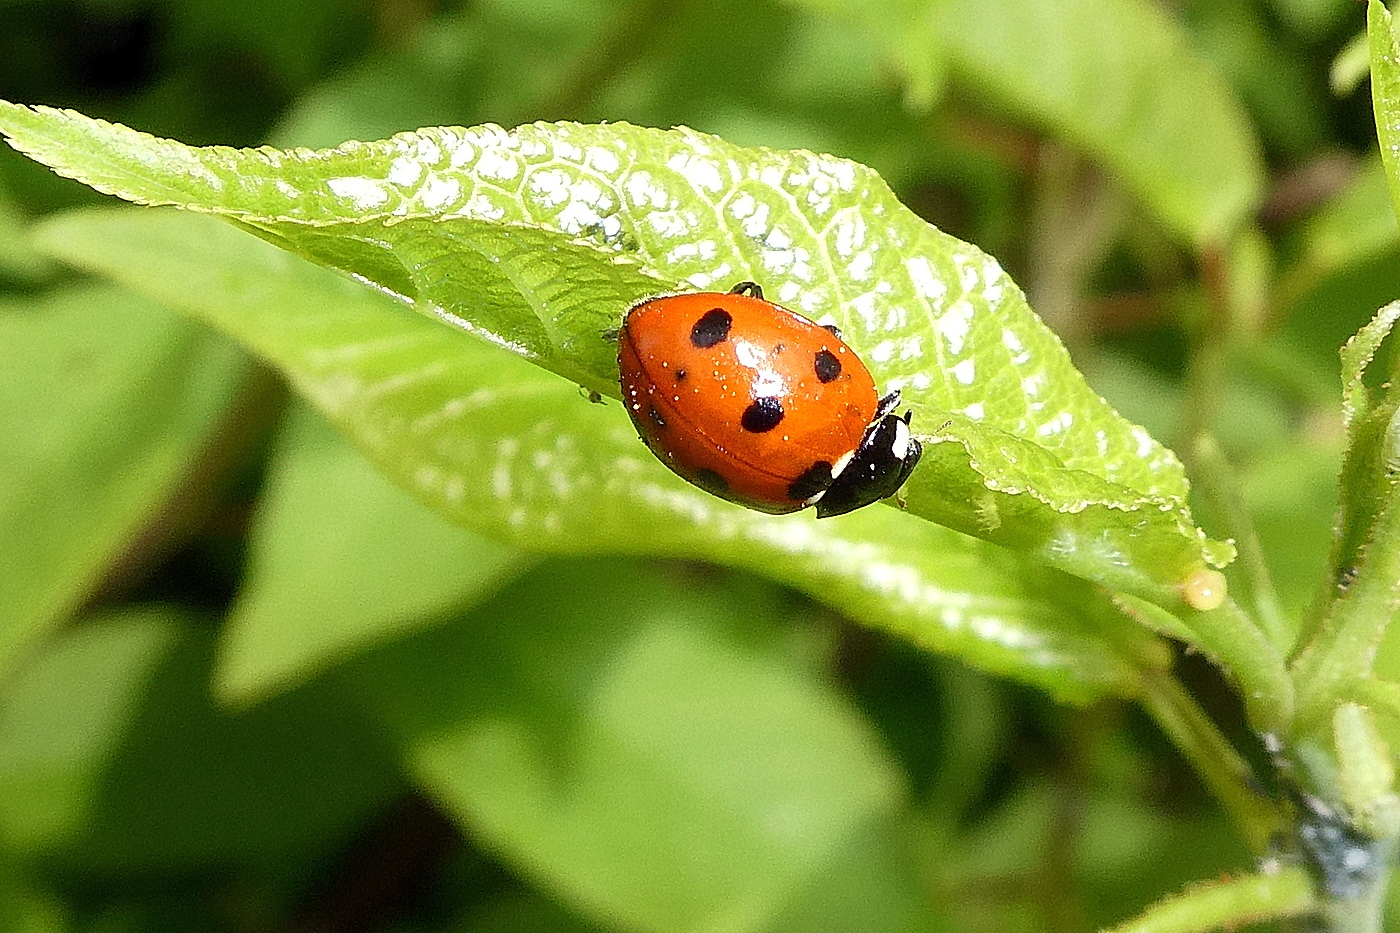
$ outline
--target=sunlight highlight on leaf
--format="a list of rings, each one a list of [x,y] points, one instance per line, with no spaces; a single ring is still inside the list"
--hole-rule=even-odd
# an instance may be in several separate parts
[[[927,456],[907,487],[910,510],[964,532],[1033,554],[1082,576],[1165,603],[1179,603],[1178,582],[1204,563],[1225,563],[1233,552],[1205,540],[1187,510],[1185,473],[1173,454],[1115,412],[1083,382],[1062,347],[993,258],[927,224],[898,202],[876,173],[852,162],[810,152],[744,148],[686,129],[662,131],[622,125],[535,124],[508,131],[495,126],[429,129],[321,152],[187,147],[64,111],[2,105],[0,125],[16,146],[60,171],[142,204],[173,204],[234,219],[280,244],[400,296],[422,310],[605,395],[618,396],[612,330],[624,308],[641,296],[670,288],[724,287],[743,279],[759,280],[774,299],[822,322],[835,322],[869,363],[879,383],[902,390],[926,436]]]

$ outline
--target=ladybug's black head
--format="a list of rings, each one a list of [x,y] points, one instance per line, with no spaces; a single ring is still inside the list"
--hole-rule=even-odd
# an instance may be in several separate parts
[[[902,416],[892,413],[886,403],[892,398],[896,405],[899,397],[893,393],[880,405],[882,414],[868,428],[859,447],[816,504],[817,516],[821,518],[844,514],[892,495],[899,490],[916,466],[922,454],[922,446],[910,431],[911,411]]]

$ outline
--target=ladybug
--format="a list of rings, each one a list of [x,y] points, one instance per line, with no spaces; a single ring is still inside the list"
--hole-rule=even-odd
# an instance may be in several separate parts
[[[897,416],[898,390],[879,398],[870,372],[834,327],[824,327],[764,299],[759,285],[743,281],[728,292],[695,292],[647,298],[630,307],[619,332],[618,357],[623,402],[643,442],[675,473],[712,494],[762,512],[781,515],[815,505],[818,518],[843,514],[894,494],[904,484],[923,452],[910,430],[911,411]]]

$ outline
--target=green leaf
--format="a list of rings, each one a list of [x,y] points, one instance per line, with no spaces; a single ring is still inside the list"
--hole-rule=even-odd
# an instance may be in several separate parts
[[[477,910],[464,922],[449,929],[458,933],[602,933],[602,928],[589,924],[565,912],[562,908],[538,895],[514,894],[496,898]]]
[[[936,80],[937,69],[943,66],[1032,123],[1065,140],[1105,166],[1168,225],[1198,246],[1226,242],[1246,219],[1262,195],[1264,180],[1262,156],[1246,115],[1224,81],[1192,47],[1182,28],[1157,6],[1144,0],[1048,0],[1032,4],[1009,0],[912,0],[899,4],[866,3],[861,0],[803,0],[806,6],[835,10],[889,44],[894,58],[916,89]]]
[[[1395,768],[1392,756],[1368,708],[1349,702],[1339,704],[1333,712],[1333,725],[1338,771],[1337,776],[1342,798],[1351,817],[1360,828],[1375,839],[1393,839],[1400,830],[1400,801],[1395,792]]]
[[[1321,40],[1330,35],[1334,35],[1337,27],[1350,22],[1355,11],[1354,4],[1346,0],[1271,0],[1269,6],[1293,31],[1310,40]]]
[[[928,24],[933,14],[933,4],[927,0],[902,0],[895,2],[864,4],[854,0],[798,0],[794,5],[826,18],[851,21],[883,52],[888,65],[905,81],[905,100],[914,107],[927,108],[938,102],[946,90],[949,66],[947,50],[931,37]]]
[[[1268,150],[1291,159],[1303,159],[1328,144],[1327,101],[1305,46],[1282,31],[1253,5],[1207,2],[1189,3],[1184,13],[1190,40],[1236,89]]]
[[[620,406],[591,404],[576,386],[497,349],[407,312],[390,300],[209,219],[171,212],[122,211],[72,214],[45,227],[45,241],[69,260],[172,302],[225,331],[271,362],[382,471],[440,514],[473,531],[531,550],[681,556],[746,567],[797,587],[860,620],[992,671],[1028,680],[1070,699],[1090,699],[1105,690],[1132,692],[1138,664],[1163,662],[1151,640],[1121,619],[1094,587],[1016,554],[890,509],[868,509],[819,523],[809,515],[770,517],[717,500],[673,476],[641,445]]]
[[[223,419],[249,374],[246,358],[225,341],[164,308],[124,290],[92,286],[53,291],[34,301],[0,302],[0,436],[5,439],[0,461],[0,678],[28,648],[76,608],[145,527],[156,518],[224,424]]]
[[[1340,98],[1350,94],[1370,75],[1370,51],[1368,35],[1364,32],[1359,32],[1338,51],[1333,59],[1329,72],[1329,87],[1334,95]]]
[[[614,560],[550,562],[477,609],[462,625],[430,632],[370,656],[352,669],[354,689],[402,745],[409,772],[426,792],[481,840],[583,913],[626,930],[803,929],[787,925],[809,898],[826,904],[835,886],[848,902],[868,902],[874,910],[827,911],[823,930],[903,930],[924,927],[929,907],[898,849],[897,820],[905,796],[899,774],[867,725],[816,677],[783,652],[780,632],[768,624],[782,594],[717,580],[689,590],[663,581],[654,571]]]
[[[1400,394],[1382,389],[1378,396],[1363,380],[1382,345],[1400,316],[1400,301],[1385,307],[1341,349],[1342,379],[1342,414],[1348,442],[1341,478],[1341,510],[1331,563],[1334,573],[1351,574],[1362,560],[1366,541],[1395,481],[1395,473],[1400,464],[1400,425],[1395,424],[1400,408]]]
[[[8,858],[0,853],[0,928],[13,933],[62,933],[69,929],[58,899],[52,892],[43,890],[32,883],[25,873]]]
[[[37,251],[31,244],[27,224],[10,200],[4,188],[0,186],[0,279],[10,278],[25,282],[38,281],[50,272],[52,265],[48,258]]]
[[[1400,45],[1395,34],[1391,14],[1379,0],[1369,0],[1367,21],[1370,46],[1372,97],[1381,156],[1389,183],[1392,205],[1400,216]]]
[[[391,43],[384,43],[359,61],[338,65],[332,74],[296,97],[270,139],[273,145],[331,147],[348,138],[373,138],[417,126],[493,117],[498,120],[528,119],[541,113],[573,113],[595,102],[600,91],[608,87],[609,68],[619,67],[618,53],[625,54],[636,69],[635,56],[647,54],[651,44],[642,42],[623,51],[613,44],[625,36],[635,39],[657,25],[656,18],[665,14],[668,29],[686,31],[688,8],[659,9],[618,4],[615,0],[580,0],[546,4],[491,1],[441,8]],[[701,37],[694,54],[733,54]]]
[[[155,613],[121,618],[73,631],[55,639],[37,659],[23,668],[0,697],[0,834],[8,845],[22,850],[78,835],[91,816],[101,771],[130,731],[155,674],[174,648],[179,632],[171,620]]]
[[[375,139],[413,127],[493,120],[506,124],[565,115],[573,119],[664,126],[701,121],[705,130],[735,142],[835,152],[879,168],[894,188],[939,174],[963,177],[1007,170],[986,156],[932,137],[908,112],[891,88],[875,47],[838,20],[809,17],[785,4],[714,0],[701,4],[620,4],[615,0],[578,0],[546,5],[494,0],[439,13],[402,41],[336,73],[293,101],[267,142],[277,147],[332,147],[347,139]],[[662,35],[686,38],[681,42],[657,40]],[[990,204],[978,204],[978,214],[994,210]]]
[[[1388,379],[1375,391],[1364,383],[1367,371],[1400,315],[1400,302],[1392,302],[1351,339],[1341,351],[1343,385],[1342,408],[1349,442],[1340,478],[1341,506],[1330,565],[1335,584],[1319,618],[1313,620],[1293,668],[1300,695],[1300,728],[1305,731],[1327,725],[1320,721],[1331,705],[1372,672],[1378,649],[1400,605],[1400,395]],[[1394,672],[1380,672],[1394,680]]]
[[[763,933],[808,933],[813,930],[888,931],[919,933],[957,929],[944,918],[948,908],[927,896],[927,880],[910,854],[913,847],[910,825],[917,816],[906,810],[897,810],[846,839],[805,883],[797,888],[780,913],[762,928]]]
[[[396,778],[384,745],[351,715],[339,693],[308,688],[273,700],[243,715],[215,711],[206,688],[213,641],[172,611],[145,607],[94,619],[60,634],[22,670],[0,699],[0,832],[25,854],[53,856],[104,868],[155,870],[234,858],[265,864],[341,840],[394,790]]]
[[[1246,924],[1295,917],[1309,913],[1317,907],[1307,871],[1296,866],[1273,874],[1249,875],[1201,884],[1158,903],[1133,920],[1113,928],[1105,933],[1205,933],[1216,930],[1237,928]]]
[[[656,131],[621,125],[536,124],[508,132],[495,127],[432,129],[320,153],[194,149],[67,112],[0,105],[0,125],[16,146],[61,172],[143,204],[176,204],[233,218],[278,244],[354,274],[434,315],[603,394],[616,395],[615,346],[608,336],[626,306],[643,294],[677,286],[727,286],[737,279],[760,279],[775,299],[841,327],[886,387],[901,389],[928,434],[924,462],[906,488],[913,513],[1026,552],[1084,577],[1167,604],[1179,604],[1178,584],[1204,562],[1227,563],[1230,547],[1208,543],[1190,519],[1181,464],[1145,432],[1122,419],[1084,384],[1065,352],[993,259],[929,226],[897,202],[878,176],[858,164],[810,153],[741,148],[688,130]]]
[[[1300,264],[1308,275],[1318,277],[1335,272],[1387,251],[1394,253],[1400,236],[1395,209],[1389,204],[1387,172],[1381,160],[1373,156],[1363,162],[1345,188],[1328,200],[1321,210],[1304,225]]]
[[[287,426],[249,542],[250,566],[222,632],[215,691],[224,701],[247,702],[288,688],[365,647],[447,619],[448,613],[488,594],[529,563],[519,553],[446,522],[389,483],[317,417],[300,409]]]

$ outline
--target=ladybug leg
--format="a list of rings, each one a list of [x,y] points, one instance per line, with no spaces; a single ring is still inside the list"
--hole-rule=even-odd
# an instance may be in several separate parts
[[[926,434],[922,433],[916,436],[924,440],[937,439],[953,425],[953,419],[946,419],[940,426],[930,433]],[[913,412],[906,412],[906,423],[908,423],[908,415]]]
[[[759,299],[763,299],[763,292],[761,286],[754,282],[750,281],[744,281],[737,284],[730,289],[729,294],[744,295]]]

